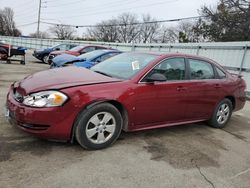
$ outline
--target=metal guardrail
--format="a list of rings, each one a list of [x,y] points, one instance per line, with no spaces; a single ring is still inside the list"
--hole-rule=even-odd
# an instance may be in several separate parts
[[[119,43],[100,42],[86,41],[66,40],[44,39],[30,38],[18,37],[0,36],[0,40],[3,40],[13,45],[26,47],[31,49],[44,48],[56,45],[57,44],[64,43],[84,45],[89,45],[94,44],[96,45],[107,46],[124,51],[150,51],[173,52],[177,52],[190,54],[204,56],[212,59],[218,62],[230,71],[234,73],[242,74],[247,83],[247,90],[250,94],[250,41],[240,42],[230,42],[196,43],[187,43],[167,44],[163,43],[159,44],[151,44]]]

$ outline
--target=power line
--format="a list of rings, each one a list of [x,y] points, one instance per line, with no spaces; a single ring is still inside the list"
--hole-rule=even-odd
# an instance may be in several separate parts
[[[32,13],[28,12],[27,14],[18,15],[14,14],[15,19],[23,19],[21,20],[28,18],[32,18],[33,20],[36,15],[37,17],[37,11],[39,10],[34,10],[34,12]]]
[[[71,1],[70,3],[66,3],[54,5],[47,5],[50,7],[56,7],[69,6],[74,4],[81,3],[87,0],[78,0],[76,1]],[[47,3],[48,2],[44,3],[47,4]],[[46,8],[47,8],[47,7],[46,6]]]
[[[171,0],[167,1],[161,1],[156,3],[146,4],[148,5],[135,6],[130,8],[124,9],[120,9],[113,11],[115,10],[109,11],[111,10],[98,12],[94,12],[87,14],[82,14],[70,16],[64,17],[58,17],[56,18],[62,19],[64,18],[69,19],[71,18],[84,16],[97,15],[104,14],[108,13],[121,12],[133,9],[141,8],[150,7],[162,4],[164,4],[172,2],[176,2],[178,0]]]
[[[151,24],[155,23],[159,23],[174,22],[187,20],[203,18],[208,17],[210,16],[191,16],[193,17],[188,17],[172,19],[160,20],[156,21],[140,22],[133,23],[121,24],[116,24],[100,25],[76,25],[64,24],[51,22],[41,21],[41,23],[51,25],[58,25],[74,27],[79,28],[102,27],[114,27],[123,26],[136,25]]]
[[[26,5],[29,5],[30,7],[30,3],[31,4],[35,1],[31,0],[30,0],[26,2],[23,2],[26,0],[22,0],[20,4],[15,4],[15,6],[11,6],[11,8],[16,9],[14,8],[26,7]],[[19,0],[19,2],[20,2],[20,1]]]
[[[33,23],[28,23],[20,25],[17,25],[17,27],[24,27],[32,25],[37,24],[37,22],[31,22]]]
[[[132,3],[136,3],[142,0],[133,1],[135,0],[119,0],[115,2],[113,2],[102,4],[99,5],[102,6],[98,8],[101,8],[103,11],[103,8],[111,8],[119,6],[121,6],[125,3],[126,5]],[[97,7],[95,6],[84,6],[83,8],[73,9],[74,12],[81,11],[88,12],[92,10],[97,10]],[[46,11],[46,14],[57,14],[62,12],[66,12],[63,10],[61,11],[52,11],[50,12]],[[49,7],[50,6],[46,7],[49,8]]]

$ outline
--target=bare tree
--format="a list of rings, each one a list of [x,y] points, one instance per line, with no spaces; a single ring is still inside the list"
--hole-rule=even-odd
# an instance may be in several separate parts
[[[142,16],[142,20],[144,24],[141,25],[140,30],[140,36],[139,42],[145,43],[149,43],[156,42],[156,39],[160,25],[156,22],[154,21],[157,21],[148,14]]]
[[[134,23],[138,23],[137,15],[129,13],[125,13],[118,16],[117,21],[119,24],[118,28],[117,26],[118,38],[118,42],[129,43],[133,42],[136,38],[137,36],[140,32],[140,26]]]
[[[176,27],[170,27],[162,26],[159,30],[157,38],[157,41],[160,43],[174,43],[178,42],[178,32]]]
[[[30,37],[35,38],[40,38],[44,39],[49,38],[49,34],[48,33],[44,31],[45,32],[40,31],[38,36],[37,32],[29,34]]]
[[[21,35],[21,33],[16,27],[14,20],[14,11],[10,8],[7,7],[2,10],[0,8],[0,34],[2,35],[19,36]]]
[[[51,26],[49,29],[50,33],[54,35],[59,39],[65,40],[66,39],[73,39],[74,37],[75,32],[76,34],[75,28],[74,30],[71,26],[65,25],[53,25],[55,26]]]
[[[88,27],[87,32],[91,39],[92,38],[93,38],[99,41],[110,42],[116,42],[118,39],[118,35],[117,24],[118,24],[116,19],[110,19],[112,20],[103,21],[100,23],[95,26],[97,27],[89,28]]]
[[[100,40],[106,42],[116,42],[129,43],[133,42],[142,43],[148,43],[159,42],[164,43],[187,42],[197,42],[202,39],[202,35],[199,33],[200,29],[200,22],[181,22],[175,26],[170,27],[166,27],[161,25],[153,18],[148,14],[142,16],[142,21],[138,20],[135,14],[128,13],[124,13],[119,16],[110,20],[103,21],[95,26],[97,27],[88,28],[87,32],[89,37],[93,40]]]

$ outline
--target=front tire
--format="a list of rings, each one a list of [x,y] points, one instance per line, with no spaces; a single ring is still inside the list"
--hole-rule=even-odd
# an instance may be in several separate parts
[[[45,54],[42,59],[43,63],[49,64],[48,63],[48,54]]]
[[[229,99],[225,98],[218,104],[213,113],[213,115],[211,119],[208,121],[209,125],[215,128],[224,128],[230,119],[231,115],[232,115],[233,107],[232,103]]]
[[[109,146],[115,142],[119,136],[121,132],[123,122],[122,117],[119,111],[112,105],[108,103],[102,103],[94,106],[81,112],[77,119],[76,123],[76,127],[75,134],[77,142],[83,147],[87,149],[101,149],[105,148]]]

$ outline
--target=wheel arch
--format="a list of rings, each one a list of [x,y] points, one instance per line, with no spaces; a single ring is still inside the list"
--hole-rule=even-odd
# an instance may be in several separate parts
[[[123,104],[118,101],[111,99],[104,99],[106,100],[101,100],[93,102],[85,106],[80,110],[73,123],[73,125],[71,129],[71,133],[70,142],[73,143],[74,141],[75,135],[75,131],[77,123],[78,117],[83,111],[87,110],[96,105],[103,103],[108,103],[116,107],[121,114],[123,121],[123,123],[122,130],[127,131],[128,129],[128,114],[127,110],[124,106]]]
[[[235,97],[233,96],[229,96],[231,95],[225,97],[225,98],[230,100],[232,102],[233,110],[235,109],[236,105]]]

